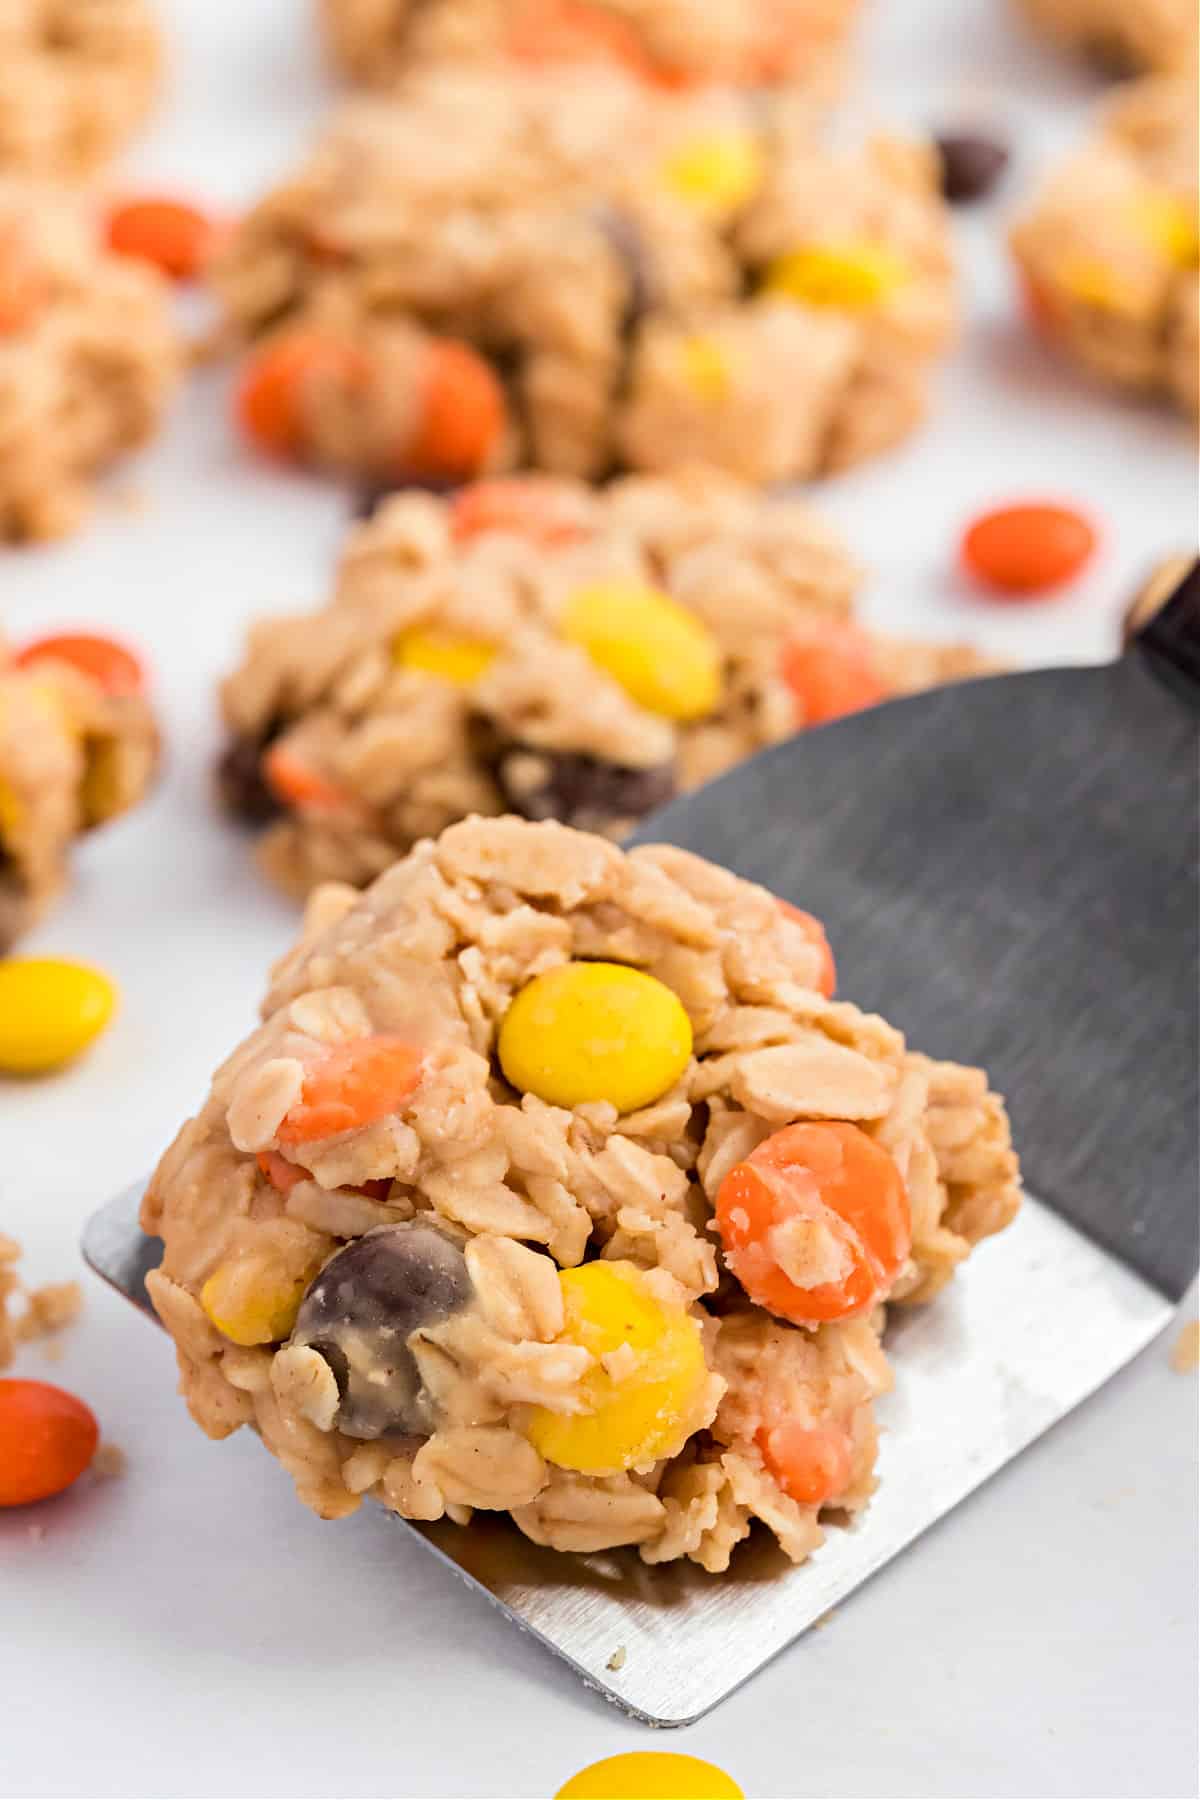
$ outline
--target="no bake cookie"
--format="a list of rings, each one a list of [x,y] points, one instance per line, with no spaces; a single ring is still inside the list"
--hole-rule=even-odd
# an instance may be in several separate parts
[[[729,92],[654,96],[619,76],[569,68],[552,78],[465,68],[422,74],[386,102],[360,100],[342,111],[305,164],[249,212],[213,266],[215,288],[239,334],[253,344],[238,399],[242,426],[261,447],[333,468],[383,476],[460,479],[521,464],[592,480],[618,469],[661,470],[700,459],[757,482],[806,477],[847,466],[897,443],[923,416],[930,371],[956,327],[955,287],[938,158],[930,145],[884,138],[847,152],[821,146],[805,105]]]
[[[144,1199],[143,1227],[164,1240],[163,1263],[146,1284],[178,1351],[182,1390],[197,1422],[215,1438],[252,1423],[319,1515],[338,1518],[370,1497],[409,1519],[469,1521],[474,1508],[507,1512],[533,1540],[567,1552],[634,1544],[650,1564],[687,1557],[718,1573],[758,1519],[798,1563],[822,1541],[821,1514],[861,1509],[874,1487],[874,1399],[891,1381],[878,1335],[885,1302],[929,1300],[978,1240],[1006,1226],[1018,1208],[1017,1168],[1003,1106],[980,1071],[921,1057],[883,1020],[831,999],[828,949],[815,920],[685,851],[657,846],[623,854],[606,840],[560,826],[507,819],[467,821],[418,846],[362,895],[334,885],[313,896],[304,941],[276,968],[259,1027],[217,1072],[208,1099],[164,1156]]]
[[[1153,72],[1195,75],[1199,15],[1194,0],[1019,0],[1022,9],[1042,32],[1070,49],[1085,53],[1106,72],[1121,75]]]
[[[181,359],[165,281],[147,265],[108,253],[100,245],[94,220],[68,196],[40,184],[0,178],[0,542],[53,538],[74,529],[88,509],[95,477],[155,433],[177,381]]]
[[[618,834],[651,809],[793,731],[887,696],[987,670],[970,648],[902,641],[864,632],[850,617],[859,572],[840,542],[800,500],[767,497],[726,477],[695,470],[672,479],[631,476],[600,490],[542,476],[469,485],[450,499],[409,492],[388,500],[349,538],[332,602],[320,612],[264,618],[252,628],[244,661],[222,686],[222,707],[231,738],[220,774],[225,803],[234,814],[266,828],[260,855],[274,879],[300,893],[320,879],[369,881],[417,839],[469,814],[514,811]]]
[[[66,882],[70,849],[79,836],[136,805],[150,784],[157,760],[158,733],[134,658],[106,641],[73,635],[40,639],[13,650],[0,641],[0,951],[6,948],[45,912]]]
[[[0,10],[0,174],[15,172],[71,179],[88,173],[117,149],[141,121],[152,100],[160,71],[161,43],[148,0],[4,0]]]
[[[1118,387],[1170,395],[1182,409],[1195,413],[1198,402],[1198,327],[1200,323],[1200,211],[1197,200],[1197,93],[1189,83],[1161,78],[1142,81],[1121,92],[1107,112],[1100,130],[1048,183],[1012,234],[1013,249],[1028,287],[1034,318],[1047,337],[1087,369]]]
[[[511,61],[517,65],[613,64],[649,84],[677,87],[709,82],[753,86],[796,84],[821,94],[838,85],[848,36],[859,11],[859,0],[321,0],[321,16],[332,55],[354,80],[377,87],[392,86],[417,64],[443,60]]]

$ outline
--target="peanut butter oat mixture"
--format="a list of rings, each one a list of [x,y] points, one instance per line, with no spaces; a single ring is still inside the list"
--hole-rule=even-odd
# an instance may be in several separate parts
[[[8,657],[0,641],[0,951],[8,947],[47,910],[67,880],[69,852],[77,837],[138,804],[151,782],[158,754],[158,731],[147,700],[140,693],[111,693],[81,669],[50,657],[25,666]]]
[[[1195,73],[1199,15],[1194,0],[1019,0],[1037,27],[1066,47],[1088,54],[1104,69],[1120,75],[1142,72],[1162,72],[1187,76]]]
[[[180,353],[164,280],[149,266],[103,252],[85,212],[61,192],[32,183],[0,178],[0,542],[49,539],[73,531],[90,507],[94,480],[123,454],[141,445],[156,432],[179,373]]]
[[[724,476],[693,470],[668,479],[628,477],[601,491],[543,476],[479,483],[450,500],[409,492],[388,500],[350,537],[331,603],[320,612],[267,618],[252,627],[245,659],[221,689],[230,742],[221,770],[222,797],[234,815],[266,828],[260,855],[273,879],[301,894],[321,879],[368,882],[416,841],[471,813],[518,812],[619,835],[648,811],[757,750],[849,707],[986,670],[985,660],[964,646],[918,644],[867,634],[849,620],[859,572],[835,536],[795,498],[769,498]]]
[[[451,60],[495,61],[507,57],[521,64],[613,63],[652,85],[683,86],[708,82],[754,86],[799,85],[822,93],[839,85],[847,39],[859,10],[859,0],[321,0],[321,15],[332,55],[354,80],[378,87],[392,86],[417,63]]]
[[[757,1518],[799,1562],[821,1541],[821,1513],[862,1508],[873,1489],[874,1399],[891,1381],[878,1338],[884,1302],[929,1300],[978,1240],[1008,1225],[1018,1208],[1017,1169],[1003,1107],[980,1072],[916,1055],[886,1022],[828,998],[833,973],[821,927],[768,893],[676,848],[620,850],[596,835],[512,818],[468,820],[417,846],[363,894],[332,884],[313,895],[302,943],[276,968],[259,1027],[217,1072],[209,1098],[163,1157],[144,1200],[143,1227],[164,1240],[164,1260],[147,1285],[178,1350],[183,1391],[196,1421],[215,1438],[252,1423],[322,1517],[346,1515],[367,1495],[409,1519],[469,1521],[474,1508],[507,1511],[530,1538],[564,1551],[636,1545],[647,1563],[688,1557],[718,1572]]]
[[[214,266],[215,287],[238,331],[254,344],[243,375],[242,425],[262,447],[344,471],[457,479],[521,464],[591,480],[620,467],[659,471],[702,460],[756,482],[813,476],[885,450],[912,431],[925,409],[929,371],[953,336],[957,310],[946,216],[930,146],[881,137],[856,151],[829,151],[815,137],[810,108],[792,99],[718,91],[655,95],[619,76],[569,68],[552,76],[443,68],[408,80],[389,102],[361,100],[342,110],[304,166],[251,210]]]
[[[1200,380],[1200,211],[1197,198],[1197,91],[1186,81],[1161,78],[1142,81],[1123,90],[1108,110],[1100,132],[1052,177],[1013,233],[1013,248],[1029,287],[1034,316],[1049,338],[1083,366],[1117,387],[1169,395],[1182,410],[1196,413]]]
[[[0,172],[21,171],[43,176],[72,178],[86,174],[112,154],[140,123],[152,100],[160,75],[161,44],[148,0],[4,0],[0,8]]]

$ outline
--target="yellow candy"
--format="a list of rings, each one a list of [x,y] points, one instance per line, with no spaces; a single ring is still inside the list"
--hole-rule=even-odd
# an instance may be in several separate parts
[[[879,305],[909,279],[909,268],[903,259],[888,247],[861,241],[812,245],[781,256],[768,268],[766,290],[816,307],[865,312]]]
[[[690,1416],[707,1373],[699,1326],[681,1310],[665,1307],[649,1288],[641,1271],[630,1263],[599,1261],[559,1272],[566,1319],[560,1341],[583,1346],[598,1360],[581,1381],[582,1413],[569,1415],[535,1407],[527,1428],[530,1441],[546,1460],[562,1468],[595,1475],[615,1474],[677,1453],[689,1432]]]
[[[641,707],[674,721],[688,721],[703,717],[714,709],[721,691],[721,656],[713,635],[692,613],[658,589],[633,581],[611,581],[580,589],[568,600],[559,625],[564,636],[584,648],[594,662],[609,673]]]
[[[123,764],[121,749],[115,738],[90,743],[80,793],[80,805],[85,824],[92,826],[110,819],[123,810],[124,801]]]
[[[48,1072],[68,1063],[86,1049],[110,1021],[117,997],[113,983],[99,971],[81,963],[58,959],[15,958],[0,962],[0,1073],[27,1075]]]
[[[20,828],[23,815],[22,805],[11,785],[0,780],[0,846],[6,841],[11,844]]]
[[[662,167],[662,182],[669,192],[700,212],[721,215],[737,210],[750,199],[761,183],[763,171],[762,151],[754,137],[744,132],[726,128],[686,141],[669,154]]]
[[[399,667],[425,672],[457,685],[470,686],[483,674],[495,658],[497,647],[482,640],[433,630],[414,629],[398,635],[393,644],[393,659]]]
[[[1133,319],[1148,318],[1157,310],[1160,298],[1159,283],[1153,280],[1134,283],[1115,274],[1099,262],[1083,258],[1073,258],[1062,261],[1056,269],[1055,284],[1079,304]]]
[[[202,1286],[200,1298],[204,1311],[217,1330],[237,1344],[247,1346],[278,1342],[289,1337],[312,1272],[298,1278],[263,1266],[247,1256],[221,1264]]]
[[[1184,202],[1167,193],[1150,191],[1133,202],[1130,209],[1131,220],[1137,229],[1177,267],[1186,268],[1196,264],[1200,243],[1194,214]]]
[[[501,1024],[497,1051],[504,1075],[514,1087],[554,1105],[568,1108],[605,1100],[625,1114],[651,1103],[673,1086],[688,1064],[692,1049],[692,1030],[688,1016],[675,993],[659,980],[639,970],[610,962],[571,962],[536,977],[517,994]]]
[[[686,1754],[642,1751],[607,1757],[582,1769],[558,1790],[555,1800],[744,1800],[743,1790],[728,1774],[712,1763]]]
[[[733,371],[726,349],[712,337],[696,335],[684,340],[680,347],[680,361],[683,381],[692,394],[707,405],[718,405],[727,399],[731,388]]]

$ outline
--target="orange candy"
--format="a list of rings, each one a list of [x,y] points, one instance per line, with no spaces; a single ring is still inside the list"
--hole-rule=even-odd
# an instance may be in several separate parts
[[[423,372],[424,392],[420,418],[413,439],[406,445],[401,459],[405,470],[415,475],[452,480],[470,480],[484,468],[502,436],[506,420],[506,404],[501,383],[486,360],[471,347],[452,338],[431,342]]]
[[[100,1437],[96,1420],[88,1406],[56,1386],[34,1380],[0,1379],[0,1507],[22,1505],[57,1495],[73,1483],[92,1461]]]
[[[852,1473],[851,1441],[846,1430],[834,1425],[807,1427],[794,1420],[786,1420],[773,1427],[763,1426],[757,1434],[756,1439],[768,1469],[791,1498],[803,1506],[822,1506],[849,1487]]]
[[[793,1124],[771,1135],[725,1177],[717,1196],[716,1221],[729,1267],[753,1301],[792,1323],[808,1325],[861,1315],[885,1296],[908,1256],[911,1244],[911,1219],[904,1185],[894,1160],[858,1127],[842,1121]],[[790,1250],[799,1262],[808,1254],[829,1259],[837,1269],[831,1280],[801,1287],[785,1271],[778,1258]]]
[[[316,330],[296,329],[269,340],[249,355],[234,399],[238,421],[245,435],[262,450],[280,457],[298,457],[308,449],[308,394],[316,385],[347,389],[361,385],[370,370],[366,358],[351,345]]]
[[[855,625],[837,624],[786,644],[781,657],[781,674],[794,693],[797,704],[797,721],[800,726],[815,726],[878,703],[887,698],[887,690],[877,670],[869,641]]]
[[[507,39],[508,54],[516,60],[538,67],[549,63],[600,61],[615,63],[637,79],[653,81],[657,73],[633,26],[612,12],[583,0],[523,0],[514,8]]]
[[[1001,598],[1034,596],[1064,584],[1078,574],[1092,555],[1096,542],[1096,531],[1082,514],[1069,508],[1043,504],[1027,504],[998,509],[981,516],[969,527],[962,541],[961,555],[968,573]]]
[[[16,224],[0,227],[0,336],[19,331],[32,322],[41,306],[45,290],[44,279],[36,258],[24,234]]]
[[[571,502],[553,487],[531,478],[511,477],[476,482],[461,490],[451,503],[450,520],[453,536],[461,542],[487,531],[507,532],[546,547],[569,543],[582,535],[583,528],[571,509]]]
[[[835,993],[837,981],[835,960],[822,923],[811,914],[781,899],[777,903],[782,913],[798,925],[821,955],[816,989],[828,999]]]
[[[185,202],[151,196],[126,201],[113,209],[108,218],[106,235],[109,248],[117,254],[149,262],[172,280],[192,280],[203,270],[216,240],[217,228],[205,213]]]
[[[297,810],[318,811],[344,811],[351,803],[345,792],[326,777],[306,764],[285,743],[277,743],[262,756],[262,769],[267,784],[281,801]]]
[[[107,694],[126,697],[141,692],[145,685],[144,670],[133,652],[111,639],[95,635],[65,633],[37,639],[22,647],[13,659],[16,666],[27,667],[44,660],[56,660],[69,664],[96,682]]]
[[[400,1037],[382,1034],[331,1046],[308,1068],[299,1100],[294,1103],[276,1133],[280,1144],[290,1148],[364,1127],[398,1110],[420,1082],[423,1054]]]
[[[299,1182],[312,1179],[311,1171],[275,1152],[259,1152],[256,1158],[259,1169],[273,1186],[284,1196],[288,1195]],[[356,1188],[343,1191],[362,1193],[373,1199],[385,1200],[390,1193],[391,1183],[388,1179],[366,1180]]]

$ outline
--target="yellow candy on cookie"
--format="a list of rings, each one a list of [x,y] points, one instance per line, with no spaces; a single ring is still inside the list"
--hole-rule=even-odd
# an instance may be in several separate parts
[[[647,1105],[665,1094],[685,1071],[691,1055],[693,1036],[689,1018],[676,994],[661,981],[637,969],[609,962],[572,962],[553,968],[524,985],[511,1004],[498,1032],[498,1055],[503,1073],[512,1086],[556,1106],[568,1108],[605,1100],[625,1114]]]
[[[764,163],[760,145],[750,133],[726,128],[692,138],[678,145],[665,159],[661,173],[663,185],[671,194],[701,213],[721,215],[736,211],[750,200],[762,181]]]
[[[616,580],[591,584],[569,596],[560,619],[561,634],[585,650],[593,662],[608,672],[640,707],[678,722],[698,719],[715,709],[721,690],[721,657],[715,638],[695,615],[661,590],[635,580]]]
[[[289,1336],[313,1272],[298,1277],[277,1269],[266,1268],[251,1258],[236,1258],[223,1263],[205,1280],[199,1297],[204,1311],[217,1330],[235,1343],[246,1347],[282,1341]]]
[[[596,1360],[581,1380],[579,1394],[585,1410],[571,1415],[535,1407],[527,1426],[528,1437],[544,1459],[560,1467],[591,1475],[612,1475],[676,1454],[694,1426],[694,1409],[708,1377],[699,1325],[683,1311],[660,1302],[640,1269],[630,1263],[598,1261],[559,1272],[566,1321],[559,1340],[584,1347]]]
[[[1172,194],[1150,190],[1139,197],[1130,205],[1130,219],[1143,237],[1161,251],[1174,266],[1181,269],[1194,266],[1200,253],[1200,238],[1194,210]]]
[[[84,1051],[104,1029],[112,1016],[117,996],[114,984],[100,971],[82,963],[55,958],[13,958],[0,962],[0,1073],[22,1075],[46,1073],[66,1065]]]
[[[486,641],[444,632],[415,628],[397,635],[392,647],[393,660],[398,667],[424,672],[457,685],[470,686],[483,674],[495,658],[496,647]]]
[[[679,349],[680,364],[683,382],[691,394],[708,405],[719,405],[728,398],[733,384],[734,372],[728,350],[711,335],[697,334],[685,339]]]
[[[776,259],[768,269],[765,286],[768,292],[815,307],[857,312],[871,310],[886,301],[909,280],[910,270],[902,257],[887,246],[852,240],[842,243],[815,244],[798,249]]]

